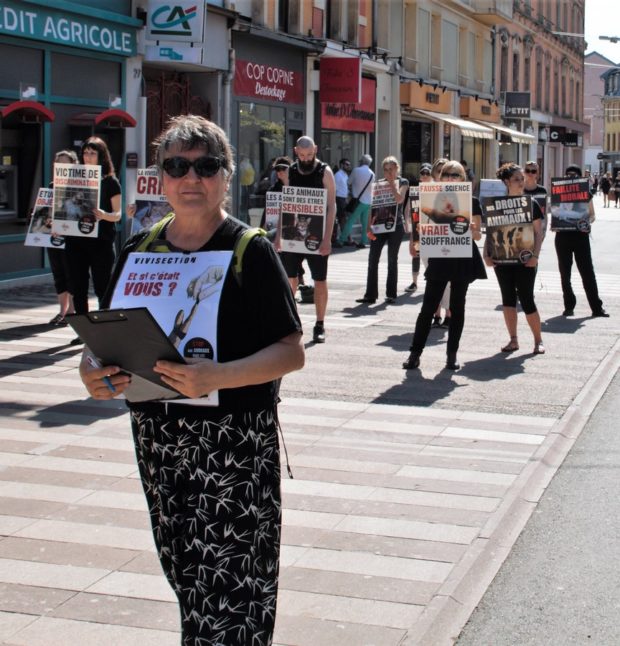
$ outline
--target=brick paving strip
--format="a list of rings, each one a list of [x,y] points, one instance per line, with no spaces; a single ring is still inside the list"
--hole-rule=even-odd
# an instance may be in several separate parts
[[[426,406],[408,406],[292,396],[285,388],[281,417],[295,479],[283,479],[284,519],[280,593],[275,641],[282,646],[440,645],[452,642],[503,561],[539,498],[620,364],[620,341],[608,347],[561,416],[512,415]],[[54,314],[53,298],[48,289],[11,295],[0,307],[1,350],[0,367],[0,643],[29,646],[136,644],[158,646],[178,644],[178,619],[175,601],[155,556],[124,406],[117,401],[103,404],[87,399],[76,372],[80,351],[66,344],[73,335],[67,328],[51,330],[43,324]]]

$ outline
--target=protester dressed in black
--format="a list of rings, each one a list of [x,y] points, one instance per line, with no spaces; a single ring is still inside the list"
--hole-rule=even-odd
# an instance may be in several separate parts
[[[82,163],[101,166],[102,173],[99,208],[93,210],[98,223],[98,236],[92,239],[76,236],[66,237],[66,244],[65,248],[74,290],[74,301],[75,311],[79,314],[88,312],[88,302],[89,280],[92,275],[94,291],[100,306],[109,283],[115,256],[114,246],[116,235],[116,224],[121,218],[121,186],[114,173],[114,169],[108,148],[104,141],[98,137],[91,137],[83,143],[81,153]]]
[[[429,258],[425,273],[426,285],[422,307],[417,319],[408,359],[403,364],[404,369],[414,369],[420,366],[420,357],[424,349],[431,328],[433,316],[437,309],[447,285],[451,282],[450,303],[451,316],[448,331],[446,368],[457,371],[460,367],[456,358],[464,325],[466,295],[470,283],[477,279],[486,279],[486,273],[482,259],[475,241],[481,238],[481,211],[479,201],[473,196],[472,201],[472,257],[462,258]],[[460,163],[449,161],[442,166],[440,181],[465,181],[465,172]]]

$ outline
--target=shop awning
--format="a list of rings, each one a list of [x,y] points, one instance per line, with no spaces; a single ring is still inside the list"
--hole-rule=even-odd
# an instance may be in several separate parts
[[[494,139],[493,130],[480,124],[470,121],[458,118],[453,116],[420,109],[414,111],[435,121],[447,123],[459,129],[463,136],[485,139]]]
[[[536,138],[532,135],[528,134],[509,128],[505,126],[492,123],[486,123],[483,125],[490,127],[494,130],[508,136],[513,143],[530,144],[536,143]]]
[[[105,125],[111,127],[136,127],[137,122],[130,114],[123,110],[117,109],[109,109],[96,116],[95,120],[95,125]]]
[[[35,101],[15,101],[1,109],[2,118],[6,119],[11,116],[19,116],[23,121],[36,123],[51,122],[55,120],[55,115],[51,110],[40,103]]]
[[[128,113],[119,109],[109,109],[100,113],[86,112],[73,115],[69,120],[68,125],[75,126],[95,126],[115,128],[135,127],[137,123],[135,119]]]

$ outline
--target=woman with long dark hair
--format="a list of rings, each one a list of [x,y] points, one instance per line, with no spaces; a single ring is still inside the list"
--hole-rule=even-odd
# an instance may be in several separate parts
[[[114,245],[116,234],[115,223],[121,219],[121,187],[116,175],[108,147],[100,137],[92,136],[83,143],[80,154],[80,163],[101,166],[101,182],[99,206],[93,210],[93,215],[98,222],[98,234],[96,238],[72,236],[66,238],[66,252],[74,290],[74,301],[75,311],[79,314],[88,312],[88,301],[89,279],[92,275],[94,291],[99,301],[100,306],[109,282],[115,258]]]

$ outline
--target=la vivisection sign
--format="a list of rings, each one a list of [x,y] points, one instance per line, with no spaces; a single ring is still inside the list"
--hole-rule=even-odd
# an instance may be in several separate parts
[[[238,59],[235,64],[234,93],[237,96],[259,99],[284,103],[304,104],[304,97],[303,76],[301,72],[277,66],[258,63]]]
[[[134,56],[136,52],[136,29],[122,27],[113,23],[75,14],[71,15],[54,9],[40,10],[36,8],[26,9],[22,3],[5,1],[0,3],[0,34],[28,38],[72,47],[76,47],[125,56]]]

